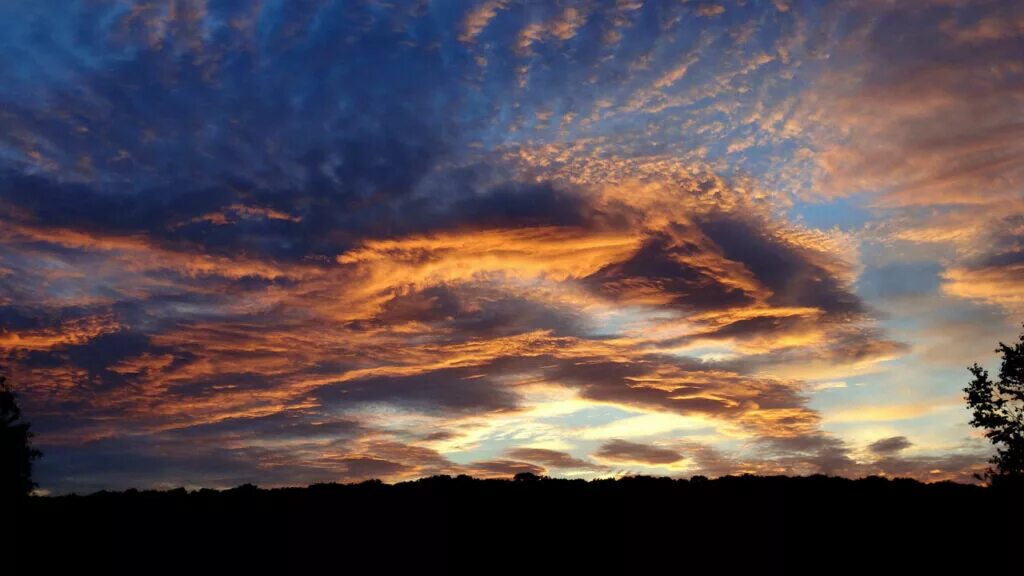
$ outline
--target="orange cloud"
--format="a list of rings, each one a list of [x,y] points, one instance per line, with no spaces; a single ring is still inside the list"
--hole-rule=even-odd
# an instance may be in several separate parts
[[[1024,293],[1020,290],[1024,283],[1024,263],[1016,263],[1002,266],[968,267],[953,267],[944,271],[942,288],[945,293],[956,297],[976,300],[1001,306],[1013,314],[1024,310]]]
[[[103,334],[115,331],[120,327],[117,322],[110,314],[100,316],[93,316],[65,321],[54,327],[20,331],[0,330],[0,352],[15,352],[30,350],[49,350],[57,347],[80,344],[84,343]]]
[[[505,0],[487,0],[474,8],[467,13],[462,23],[462,29],[459,35],[459,40],[463,42],[473,42],[496,16],[499,10],[504,9],[506,3]]]

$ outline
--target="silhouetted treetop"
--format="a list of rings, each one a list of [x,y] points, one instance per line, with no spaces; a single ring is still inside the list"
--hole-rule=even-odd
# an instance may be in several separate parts
[[[992,381],[988,372],[976,363],[968,368],[974,378],[965,389],[968,406],[974,413],[970,425],[986,429],[985,435],[996,447],[996,453],[990,461],[997,467],[988,471],[988,476],[1017,477],[1024,475],[1024,333],[1012,347],[1001,342],[995,352],[1001,353],[1002,357],[998,380]]]
[[[0,493],[4,498],[26,496],[35,486],[32,477],[32,464],[35,459],[41,456],[41,452],[31,447],[31,439],[33,435],[29,429],[31,424],[21,421],[21,411],[15,394],[11,389],[4,376],[0,376],[0,463]]]

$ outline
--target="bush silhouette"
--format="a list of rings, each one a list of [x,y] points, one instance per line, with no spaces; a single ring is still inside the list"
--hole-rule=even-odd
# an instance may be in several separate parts
[[[5,498],[26,496],[36,486],[32,479],[32,461],[41,456],[41,452],[31,447],[31,439],[33,435],[29,430],[31,424],[21,421],[21,411],[15,394],[11,389],[5,377],[0,376],[0,463],[0,496]]]
[[[990,479],[1020,479],[1024,474],[1024,333],[1015,345],[1009,346],[1001,342],[995,351],[1003,355],[998,380],[992,382],[987,371],[976,363],[968,368],[974,378],[965,389],[968,406],[973,412],[972,426],[986,429],[985,435],[996,447],[996,453],[990,461],[996,468],[990,469],[985,476]]]

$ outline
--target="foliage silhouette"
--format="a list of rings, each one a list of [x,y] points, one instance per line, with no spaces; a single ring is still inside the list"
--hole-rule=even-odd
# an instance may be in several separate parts
[[[150,571],[156,561],[161,571],[245,572],[293,574],[334,573],[426,574],[543,572],[585,573],[832,573],[839,564],[851,573],[949,571],[962,550],[1006,550],[1020,543],[1024,526],[1014,512],[1023,504],[1019,490],[944,482],[925,484],[910,479],[734,476],[687,479],[639,477],[585,481],[540,476],[481,480],[462,475],[433,477],[402,483],[317,484],[306,488],[261,489],[249,484],[231,490],[137,490],[27,499],[26,515],[14,542],[16,574],[53,573],[63,558],[73,562],[76,571],[99,566],[101,573]],[[989,554],[983,562],[987,570],[1020,560],[1009,554]]]
[[[979,478],[1000,481],[1020,481],[1024,475],[1024,332],[1017,343],[1009,346],[1001,342],[995,352],[1001,353],[1002,357],[998,380],[992,382],[987,371],[976,363],[967,369],[975,376],[965,389],[968,408],[973,411],[972,426],[986,429],[985,435],[996,447],[996,452],[990,461],[996,468],[990,468],[987,473]]]
[[[36,485],[32,480],[32,465],[34,460],[41,456],[41,452],[33,448],[31,444],[32,434],[29,423],[21,421],[21,411],[15,394],[8,384],[5,376],[0,376],[0,464],[0,496],[5,499],[27,496]]]

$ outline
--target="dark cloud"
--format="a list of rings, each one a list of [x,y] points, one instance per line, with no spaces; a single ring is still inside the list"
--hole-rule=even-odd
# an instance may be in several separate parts
[[[148,336],[130,331],[118,331],[100,335],[82,344],[69,346],[66,352],[69,360],[75,365],[86,369],[91,376],[98,376],[116,363],[124,359],[140,355],[152,349]]]
[[[829,475],[857,475],[857,463],[851,458],[849,448],[842,439],[819,432],[813,432],[796,436],[774,437],[769,436],[759,439],[766,462],[777,467],[786,473],[803,475],[817,473]]]
[[[681,460],[685,457],[675,450],[629,442],[624,440],[616,439],[602,445],[594,455],[600,458],[614,461],[655,465],[661,465],[670,464]]]
[[[527,462],[505,459],[495,459],[497,460],[480,461],[474,462],[464,467],[465,471],[471,476],[487,478],[505,478],[512,477],[520,473],[531,473],[537,475],[545,475],[548,471],[543,467]]]
[[[336,441],[356,438],[366,432],[366,428],[357,421],[346,419],[333,418],[316,412],[295,410],[275,413],[270,415],[252,418],[228,418],[214,422],[191,425],[172,430],[166,436],[174,438],[203,439],[216,442],[227,437],[238,438],[269,439],[281,441],[306,439],[311,440],[326,438]]]
[[[440,224],[450,226],[469,226],[485,228],[532,226],[587,226],[601,216],[589,206],[586,198],[578,192],[559,188],[550,183],[530,184],[506,182],[480,192],[470,190],[465,194],[454,198],[450,205],[436,217]]]
[[[579,335],[585,332],[585,320],[579,312],[568,307],[560,308],[485,286],[460,286],[441,285],[395,295],[371,321],[353,323],[353,327],[380,327],[411,322],[428,323],[450,334],[452,339],[487,338],[510,336],[534,330],[548,330],[557,335]]]
[[[875,454],[884,456],[897,453],[913,445],[905,436],[894,436],[880,439],[868,445],[868,450]]]
[[[651,298],[664,298],[674,305],[687,310],[713,310],[745,305],[753,302],[753,298],[742,290],[724,283],[712,273],[706,270],[686,264],[685,258],[701,252],[702,247],[691,244],[676,245],[666,236],[656,236],[647,240],[637,253],[626,261],[612,264],[586,279],[604,294],[625,300]]]
[[[549,467],[558,468],[573,468],[577,469],[584,468],[592,468],[594,465],[584,460],[573,457],[567,453],[553,450],[534,448],[516,448],[506,452],[509,456],[518,460],[537,462]]]
[[[479,368],[455,368],[438,370],[410,376],[378,376],[326,386],[317,392],[317,397],[328,405],[338,407],[377,402],[389,403],[427,411],[496,412],[514,410],[518,405],[516,394],[490,378],[481,378]]]
[[[702,229],[724,252],[725,257],[742,264],[753,273],[756,278],[772,292],[770,303],[782,306],[808,306],[820,309],[828,313],[841,314],[862,312],[863,308],[857,296],[832,273],[815,262],[809,252],[772,239],[763,228],[755,227],[753,223],[731,218],[716,218],[703,223]]]
[[[81,319],[97,312],[86,308],[66,307],[57,309],[9,304],[0,306],[0,331],[26,331],[59,328],[62,323],[72,320]]]
[[[712,447],[692,442],[683,442],[680,447],[681,454],[694,463],[699,474],[712,478],[742,473],[749,462],[740,462],[733,458]]]

